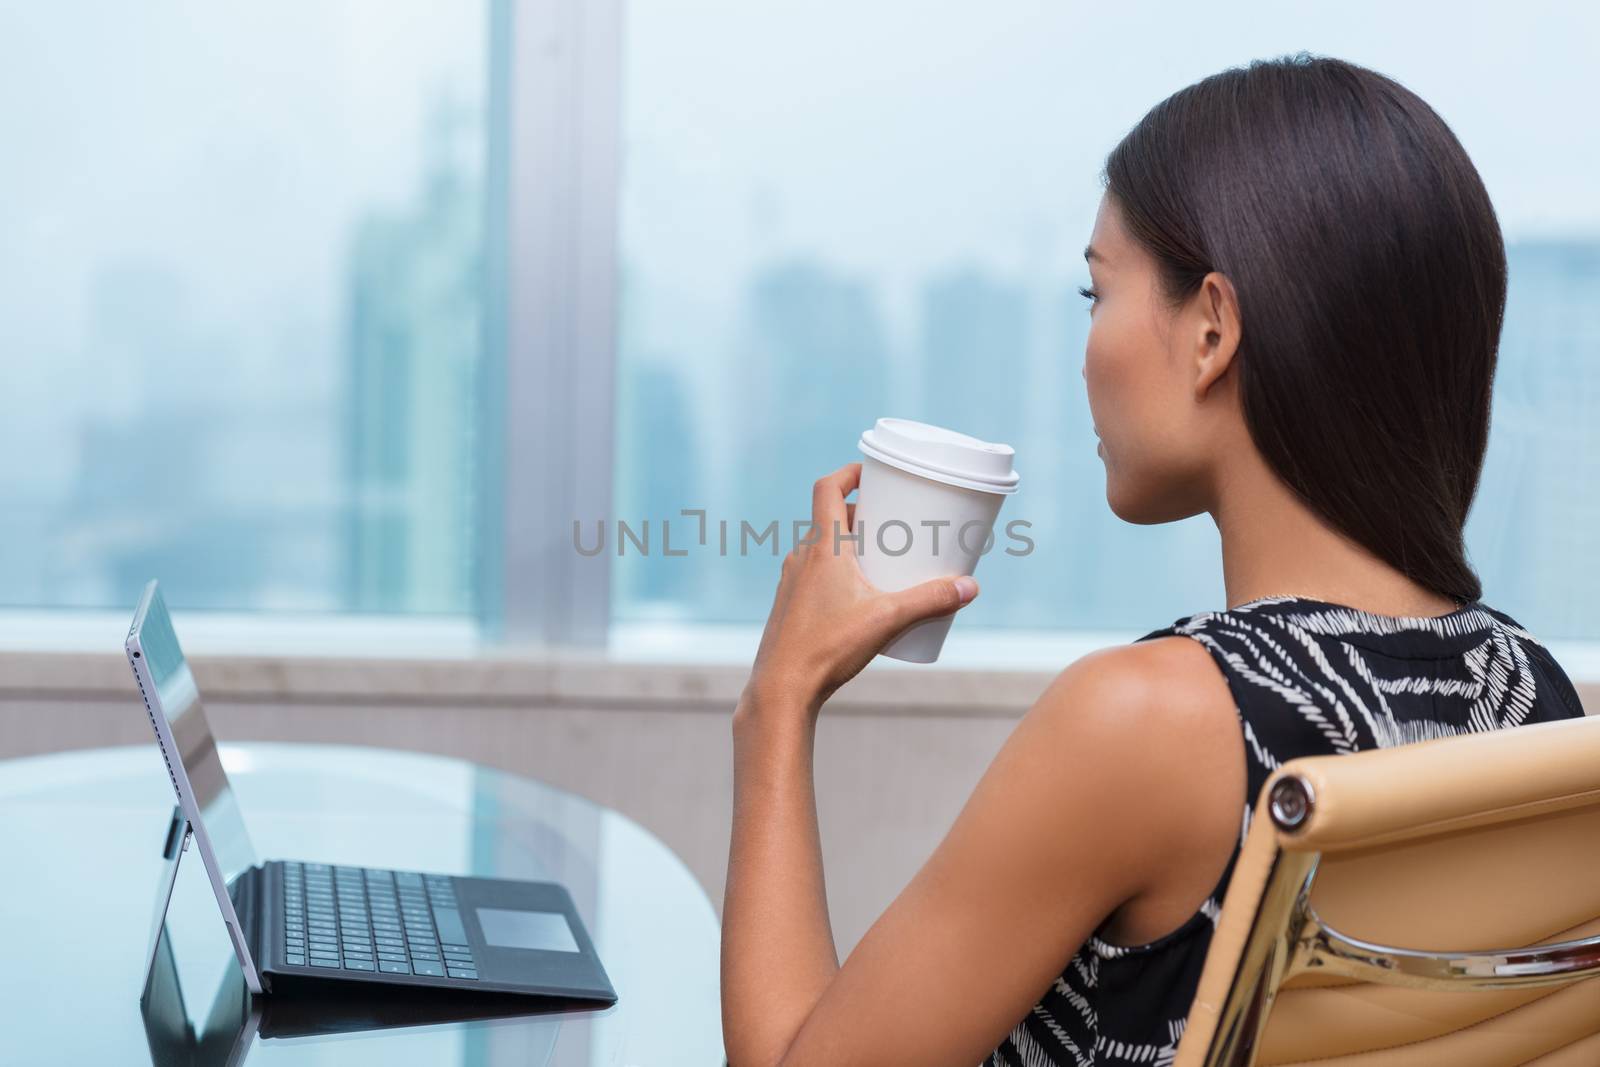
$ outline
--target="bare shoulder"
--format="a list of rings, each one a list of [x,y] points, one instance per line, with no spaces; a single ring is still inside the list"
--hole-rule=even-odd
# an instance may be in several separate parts
[[[1027,715],[1030,731],[1056,751],[1093,756],[1072,761],[1089,777],[1107,816],[1120,826],[1125,862],[1142,866],[1141,890],[1182,898],[1198,885],[1198,900],[1221,870],[1236,834],[1245,792],[1244,746],[1234,702],[1226,680],[1203,646],[1179,635],[1114,647],[1085,656],[1061,672]]]
[[[1188,637],[1172,636],[1108,648],[1086,655],[1062,671],[1041,697],[1035,710],[1048,717],[1069,719],[1080,725],[1100,719],[1108,731],[1131,734],[1150,742],[1157,735],[1171,735],[1180,741],[1192,734],[1228,733],[1235,729],[1232,697],[1226,682],[1206,650]]]

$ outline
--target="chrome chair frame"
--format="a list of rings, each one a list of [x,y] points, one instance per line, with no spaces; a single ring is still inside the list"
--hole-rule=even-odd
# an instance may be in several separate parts
[[[1254,977],[1234,984],[1223,1003],[1212,1040],[1202,1060],[1204,1067],[1252,1067],[1278,990],[1285,981],[1310,971],[1426,990],[1463,991],[1522,988],[1557,985],[1600,974],[1600,936],[1555,943],[1486,951],[1423,951],[1376,944],[1345,935],[1323,922],[1309,903],[1321,853],[1279,851],[1267,876],[1235,973]],[[1291,775],[1276,782],[1267,807],[1274,826],[1291,833],[1308,818],[1316,801],[1308,781]]]

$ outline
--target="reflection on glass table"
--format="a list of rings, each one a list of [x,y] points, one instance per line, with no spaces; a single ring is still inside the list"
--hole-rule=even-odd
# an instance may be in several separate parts
[[[369,866],[559,882],[566,885],[618,992],[619,1004],[596,1012],[571,1004],[418,996],[248,997],[200,863],[182,862],[151,967],[149,914],[162,882],[172,790],[153,744],[0,762],[0,853],[15,861],[0,883],[0,921],[9,932],[0,979],[0,1063],[138,1064],[319,1063],[605,1065],[721,1064],[716,915],[682,861],[626,817],[538,783],[450,759],[343,746],[223,745],[220,754],[262,853]]]
[[[416,990],[386,990],[321,998],[265,997],[251,995],[236,960],[229,964],[204,1016],[192,1016],[166,926],[160,932],[150,975],[140,1002],[152,1064],[192,1067],[237,1067],[246,1061],[258,1035],[262,1038],[326,1037],[380,1030],[504,1020],[521,1028],[523,1054],[533,1063],[548,1062],[564,1014],[585,1010],[585,1006],[534,1002],[525,997],[487,997]],[[540,1031],[548,1038],[542,1045],[536,1038]]]

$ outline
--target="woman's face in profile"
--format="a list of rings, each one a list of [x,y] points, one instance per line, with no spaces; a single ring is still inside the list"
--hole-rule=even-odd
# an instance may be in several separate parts
[[[1107,501],[1113,512],[1126,521],[1139,524],[1163,523],[1187,517],[1206,509],[1206,476],[1211,443],[1194,398],[1194,361],[1177,341],[1190,339],[1193,331],[1183,328],[1184,309],[1173,310],[1161,294],[1154,260],[1125,231],[1116,202],[1109,194],[1102,199],[1086,255],[1094,296],[1083,371],[1092,418],[1107,476]]]

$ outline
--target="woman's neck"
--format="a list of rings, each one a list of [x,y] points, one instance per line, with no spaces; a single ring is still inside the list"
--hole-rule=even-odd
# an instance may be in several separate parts
[[[1230,608],[1265,596],[1296,595],[1388,615],[1433,616],[1448,613],[1459,605],[1421,586],[1324,522],[1290,490],[1252,449],[1220,481],[1211,512],[1221,537],[1226,600]]]

